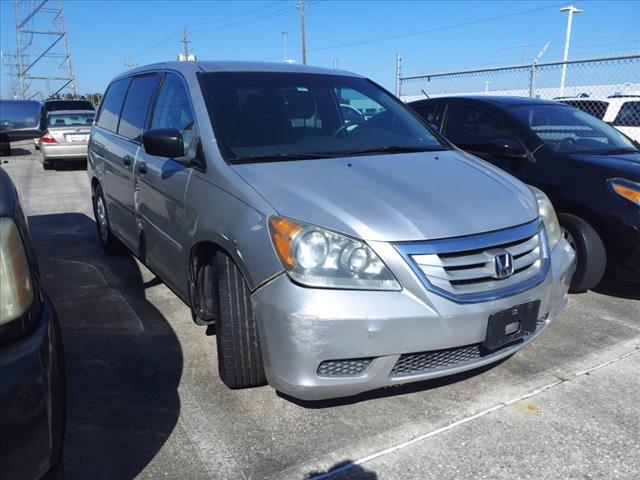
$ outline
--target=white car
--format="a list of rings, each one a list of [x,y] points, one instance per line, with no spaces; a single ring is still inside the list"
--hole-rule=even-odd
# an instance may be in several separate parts
[[[603,99],[580,98],[570,99],[565,99],[559,100],[562,102],[591,114],[610,124],[623,133],[637,142],[640,142],[640,95],[616,95]]]

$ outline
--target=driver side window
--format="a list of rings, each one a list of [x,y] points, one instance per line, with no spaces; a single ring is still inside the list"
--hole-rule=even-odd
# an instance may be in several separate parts
[[[493,141],[508,139],[518,143],[518,140],[505,124],[493,115],[489,113],[479,109],[471,107],[458,105],[450,105],[447,110],[446,124],[443,132],[447,138],[460,148],[482,152],[486,151],[489,143]]]
[[[151,123],[151,129],[160,128],[175,128],[180,132],[183,138],[184,151],[188,152],[192,141],[194,126],[194,116],[189,99],[189,95],[183,81],[175,74],[167,73],[163,81],[156,102]]]

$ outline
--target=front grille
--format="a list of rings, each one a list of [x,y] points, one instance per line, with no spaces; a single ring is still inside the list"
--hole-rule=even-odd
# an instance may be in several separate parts
[[[350,359],[325,361],[320,364],[317,371],[318,375],[327,376],[355,376],[360,375],[365,372],[373,359],[371,358],[362,358],[358,359]]]
[[[545,277],[548,266],[548,255],[546,251],[546,241],[541,222],[536,221],[526,225],[496,232],[429,242],[418,242],[395,245],[419,275],[426,287],[435,292],[456,300],[481,301],[517,293],[538,283]],[[495,257],[506,252],[510,254],[513,262],[513,273],[505,278],[500,278],[496,271]],[[497,293],[502,294],[491,297]]]
[[[451,366],[479,359],[482,355],[482,351],[481,344],[473,344],[465,346],[448,349],[401,355],[391,372],[391,376],[404,376],[424,373],[429,370]]]

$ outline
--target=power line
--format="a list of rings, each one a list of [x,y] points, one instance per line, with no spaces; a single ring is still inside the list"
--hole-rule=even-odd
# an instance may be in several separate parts
[[[232,15],[225,17],[214,19],[209,21],[201,22],[189,25],[190,28],[205,25],[221,22],[240,17],[244,16],[248,14],[252,14],[258,11],[268,9],[283,3],[287,0],[282,0],[270,4],[249,10],[247,10],[241,13]]]
[[[557,5],[533,9],[507,14],[475,20],[431,29],[375,38],[366,40],[345,43],[309,49],[306,51],[320,51],[350,47],[381,42],[414,36],[428,34],[470,26],[524,15],[558,8]]]

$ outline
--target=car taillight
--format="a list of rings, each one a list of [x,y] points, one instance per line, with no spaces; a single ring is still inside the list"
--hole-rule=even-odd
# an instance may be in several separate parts
[[[55,139],[51,134],[51,133],[47,131],[40,139],[42,143],[57,143]]]

